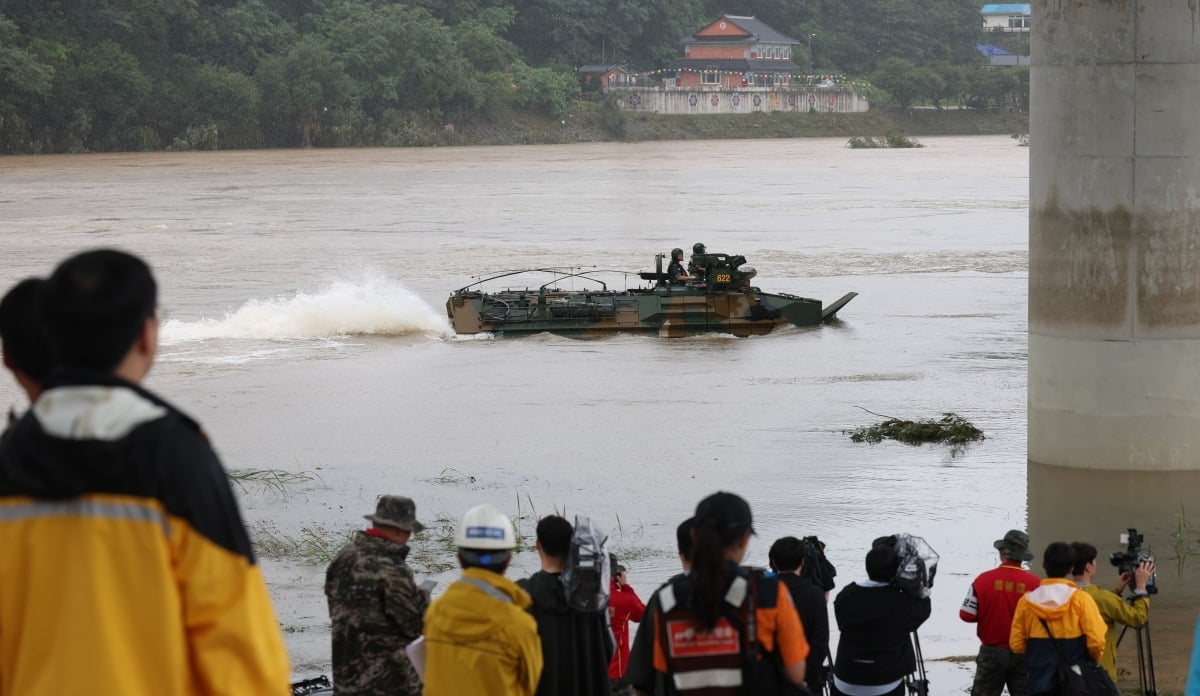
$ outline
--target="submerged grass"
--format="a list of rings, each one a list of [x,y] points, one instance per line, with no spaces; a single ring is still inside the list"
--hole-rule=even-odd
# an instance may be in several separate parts
[[[444,468],[437,477],[426,479],[428,483],[448,484],[471,483],[475,483],[477,480],[475,476],[464,473],[454,468]]]
[[[281,533],[273,524],[261,522],[251,529],[251,539],[257,555],[266,558],[281,560],[294,560],[314,565],[329,564],[340,548],[352,539],[353,530],[331,530],[319,525],[309,525],[301,526],[296,534]]]
[[[888,419],[876,424],[845,431],[852,441],[874,444],[886,439],[894,440],[915,446],[925,443],[944,443],[954,445],[960,445],[985,439],[984,432],[956,413],[945,412],[940,419],[931,419],[915,421],[883,416]]]
[[[244,493],[248,493],[251,487],[257,488],[281,495],[286,495],[287,485],[315,480],[316,475],[309,472],[292,472],[276,469],[239,469],[227,471],[227,478]]]
[[[1171,534],[1174,552],[1172,559],[1176,561],[1176,572],[1178,577],[1182,577],[1188,560],[1200,555],[1200,530],[1188,519],[1181,501],[1179,513],[1175,513],[1176,523],[1175,529]]]
[[[425,522],[427,528],[409,541],[410,552],[407,561],[414,569],[430,575],[457,568],[458,564],[456,559],[457,547],[455,540],[459,519],[446,513],[439,513],[430,521]],[[509,516],[516,535],[516,546],[514,554],[535,549],[535,531],[539,517],[531,499],[527,494],[523,503],[519,492],[516,499],[517,511]]]
[[[426,529],[412,538],[409,543],[410,551],[407,561],[415,570],[422,571],[426,574],[434,574],[457,568],[456,557],[455,533],[458,521],[445,514],[439,514],[431,521],[426,522]]]

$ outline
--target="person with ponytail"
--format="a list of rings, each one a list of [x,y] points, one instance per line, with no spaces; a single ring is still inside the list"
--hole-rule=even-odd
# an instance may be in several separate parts
[[[696,508],[692,531],[691,570],[661,586],[651,598],[633,645],[627,676],[636,693],[651,696],[702,696],[783,695],[804,693],[804,671],[809,649],[800,620],[786,587],[774,576],[768,577],[740,566],[754,531],[751,509],[745,500],[733,493],[719,492],[704,498]]]

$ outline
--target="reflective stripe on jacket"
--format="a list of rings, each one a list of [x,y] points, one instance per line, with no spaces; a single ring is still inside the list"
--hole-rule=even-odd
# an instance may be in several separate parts
[[[773,660],[776,653],[782,665],[789,667],[804,662],[810,650],[788,589],[775,577],[751,577],[730,563],[723,618],[711,632],[699,629],[691,605],[691,576],[680,576],[657,591],[647,612],[646,620],[650,623],[652,645],[651,661],[654,671],[664,675],[675,693],[705,695],[751,693],[745,677],[754,670],[746,661],[747,599],[753,594],[755,605],[752,624],[757,643],[756,660]],[[640,687],[646,675],[632,675],[635,689]]]

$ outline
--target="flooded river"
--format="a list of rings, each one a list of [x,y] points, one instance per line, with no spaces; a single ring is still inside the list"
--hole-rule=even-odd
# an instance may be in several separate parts
[[[673,530],[702,496],[717,489],[736,490],[752,502],[758,533],[748,560],[764,564],[770,541],[785,534],[821,536],[839,570],[839,585],[863,577],[862,558],[872,538],[901,530],[922,536],[941,554],[932,618],[920,634],[927,659],[972,655],[978,642],[956,614],[969,580],[995,562],[991,541],[1026,522],[1025,404],[1028,151],[1007,137],[929,138],[920,150],[850,150],[832,139],[403,150],[342,150],[0,158],[0,286],[50,270],[58,259],[82,248],[113,244],[144,255],[158,271],[166,315],[160,361],[149,383],[204,423],[230,469],[271,469],[299,475],[269,484],[244,483],[243,512],[260,539],[320,544],[358,526],[380,492],[413,496],[422,519],[455,518],[474,503],[491,501],[518,518],[522,533],[532,534],[535,517],[555,511],[592,516],[605,528],[643,598],[675,569]],[[516,268],[575,265],[649,271],[655,254],[699,241],[716,251],[743,254],[757,270],[760,288],[832,300],[851,290],[861,293],[833,325],[746,339],[712,336],[673,340],[631,336],[582,341],[546,336],[511,341],[452,337],[444,316],[445,297],[480,273]],[[263,559],[299,677],[328,669],[327,616],[321,586],[324,570],[284,551]],[[947,448],[852,444],[842,430],[877,421],[869,411],[914,419],[955,410],[986,430],[988,439],[955,457]],[[971,665],[931,662],[934,694],[959,693],[970,682]],[[434,565],[447,559],[436,541],[426,541],[421,557]],[[13,383],[1,380],[0,404],[21,403]],[[519,556],[519,575],[538,565],[532,550]]]

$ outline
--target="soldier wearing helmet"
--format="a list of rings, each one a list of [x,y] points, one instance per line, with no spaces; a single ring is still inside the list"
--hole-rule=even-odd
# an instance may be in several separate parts
[[[468,510],[456,531],[455,540],[463,576],[430,605],[425,617],[426,660],[424,694],[428,696],[457,696],[461,694],[488,696],[530,696],[535,692],[541,676],[543,664],[542,650],[535,620],[527,610],[531,604],[530,595],[504,576],[516,544],[514,529],[509,519],[492,505],[484,504]]]
[[[708,260],[706,254],[706,248],[704,244],[698,242],[693,247],[693,254],[690,260],[687,268],[688,274],[698,279],[702,279],[706,276]]]
[[[667,272],[670,284],[675,285],[681,285],[691,280],[695,280],[695,276],[687,274],[683,265],[683,257],[684,253],[681,248],[674,248],[671,253],[671,261],[668,267]]]

